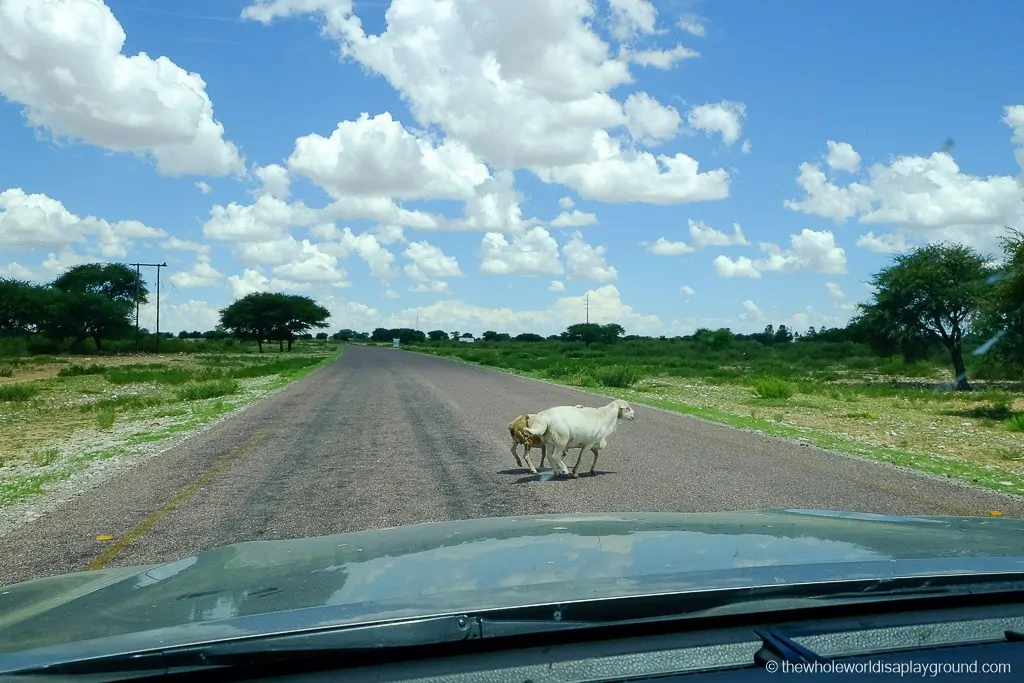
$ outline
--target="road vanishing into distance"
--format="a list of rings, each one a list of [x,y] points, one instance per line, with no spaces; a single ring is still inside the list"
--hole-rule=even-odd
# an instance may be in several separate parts
[[[536,476],[516,465],[509,451],[508,422],[519,414],[562,404],[604,405],[609,399],[575,389],[521,378],[462,363],[384,347],[346,346],[341,358],[160,455],[151,458],[0,539],[0,584],[79,570],[170,561],[231,542],[311,536],[432,521],[519,514],[637,511],[713,511],[762,508],[819,508],[895,514],[979,515],[995,509],[1010,517],[1024,517],[1024,501],[841,455],[638,405],[634,423],[622,422],[599,461],[596,476],[588,476],[591,454],[585,455],[577,481]],[[570,450],[568,464],[575,462],[577,450]],[[530,456],[539,465],[539,449]],[[96,541],[104,533],[113,540]]]

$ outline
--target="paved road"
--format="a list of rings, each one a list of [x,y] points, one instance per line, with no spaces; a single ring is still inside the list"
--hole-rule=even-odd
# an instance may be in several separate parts
[[[349,346],[337,361],[220,424],[0,539],[0,584],[88,568],[169,561],[222,544],[246,540],[310,536],[420,522],[499,515],[602,511],[705,511],[775,507],[801,507],[899,514],[982,514],[997,508],[1007,516],[1024,517],[1024,502],[775,439],[639,406],[635,422],[622,424],[599,463],[597,476],[570,480],[543,480],[516,466],[508,450],[507,422],[519,413],[559,404],[601,405],[608,400],[584,392],[497,373],[469,365],[387,348]],[[98,534],[112,534],[114,541],[95,541]],[[589,453],[580,470],[589,470]]]

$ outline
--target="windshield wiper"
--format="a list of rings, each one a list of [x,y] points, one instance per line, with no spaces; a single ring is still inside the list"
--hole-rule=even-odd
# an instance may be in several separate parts
[[[957,596],[998,596],[1000,601],[1024,598],[1024,571],[995,574],[848,580],[803,583],[592,599],[413,619],[404,619],[365,625],[345,625],[286,633],[275,633],[207,643],[74,659],[60,662],[38,662],[0,673],[73,675],[127,672],[159,674],[208,668],[271,664],[370,652],[382,652],[562,631],[600,628],[818,607],[941,598],[945,602]]]

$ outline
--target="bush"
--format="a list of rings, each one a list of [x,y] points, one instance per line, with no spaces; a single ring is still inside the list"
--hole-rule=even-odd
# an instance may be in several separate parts
[[[641,367],[635,366],[614,365],[595,368],[592,372],[593,375],[602,386],[618,388],[628,388],[633,386],[642,380],[647,375]]]
[[[214,398],[223,396],[233,394],[239,391],[239,386],[237,382],[231,379],[221,379],[208,382],[189,384],[178,389],[176,393],[179,399],[186,401],[193,401]]]
[[[794,390],[791,384],[779,378],[778,377],[763,377],[755,381],[753,389],[758,397],[764,399],[788,399],[793,396]]]
[[[1024,414],[1018,413],[1005,420],[1004,424],[1009,431],[1016,432],[1024,432]]]
[[[37,385],[29,383],[22,383],[20,384],[14,384],[0,385],[0,401],[5,402],[21,402],[28,401],[39,393],[40,389]]]
[[[97,414],[97,425],[102,430],[108,430],[112,428],[116,420],[116,411],[112,408],[106,408]]]
[[[57,374],[58,377],[71,377],[102,374],[106,371],[106,367],[94,363],[86,366],[75,364],[60,369]]]

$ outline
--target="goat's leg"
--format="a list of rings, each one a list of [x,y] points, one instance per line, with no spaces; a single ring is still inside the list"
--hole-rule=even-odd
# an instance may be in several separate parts
[[[523,467],[523,462],[518,454],[517,450],[518,442],[514,438],[510,450],[510,451],[515,460],[518,467]],[[524,446],[524,452],[528,452],[528,448]]]
[[[534,466],[529,456],[529,453],[532,447],[528,444],[524,444],[524,457],[526,464],[532,474],[538,474],[538,470]],[[543,459],[543,444],[542,447],[542,461]]]
[[[540,463],[538,467],[543,469],[546,456],[546,448],[542,441],[541,447],[540,445],[542,452],[542,457]]]
[[[550,455],[552,464],[552,468],[555,473],[566,476],[570,475],[568,468],[562,459],[561,455],[567,451],[567,443],[554,443]]]
[[[579,449],[580,451],[577,460],[572,469],[571,477],[578,478],[578,469],[582,459],[583,454],[585,450],[585,445]]]
[[[590,475],[594,476],[595,474],[596,463],[598,459],[599,454],[599,450],[597,447],[593,447],[591,450],[594,456],[594,457],[590,471]]]

